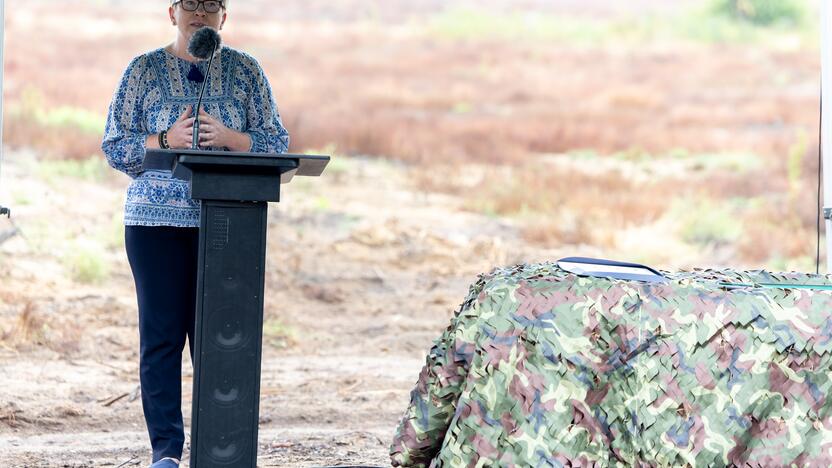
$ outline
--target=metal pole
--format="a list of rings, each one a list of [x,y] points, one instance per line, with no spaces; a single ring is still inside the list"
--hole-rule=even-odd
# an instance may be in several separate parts
[[[4,56],[3,51],[4,51],[5,19],[5,4],[4,0],[0,0],[0,158],[2,158],[3,116],[3,86],[4,64]]]
[[[3,151],[3,81],[4,63],[3,52],[4,48],[5,4],[4,0],[0,0],[0,167],[2,167]],[[9,210],[1,205],[0,206],[0,215],[10,215]],[[1,177],[0,182],[2,182]]]
[[[821,90],[822,98],[821,107],[823,116],[821,126],[824,200],[823,199],[826,240],[827,272],[832,271],[832,132],[832,7],[829,0],[823,0],[821,4],[821,21],[822,25],[821,44]]]

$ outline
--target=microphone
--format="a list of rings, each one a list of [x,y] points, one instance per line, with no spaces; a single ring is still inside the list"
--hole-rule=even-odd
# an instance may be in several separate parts
[[[211,67],[216,51],[221,47],[221,38],[218,32],[212,28],[208,27],[203,27],[194,33],[189,43],[188,50],[189,54],[200,61],[208,60],[208,67],[202,85],[197,103],[194,109],[194,119],[192,149],[198,149],[199,137],[199,116],[200,108],[210,72]],[[188,75],[190,80],[191,73]]]

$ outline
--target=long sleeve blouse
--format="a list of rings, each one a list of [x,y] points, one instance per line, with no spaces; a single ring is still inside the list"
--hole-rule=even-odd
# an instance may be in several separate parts
[[[188,79],[192,64],[161,48],[136,57],[128,66],[114,95],[108,114],[102,148],[109,165],[133,178],[127,190],[124,219],[125,225],[192,227],[199,227],[199,202],[189,198],[187,182],[172,178],[170,171],[142,171],[147,137],[168,129],[187,108],[195,105],[202,84]],[[289,144],[289,134],[283,126],[271,88],[263,70],[254,58],[247,54],[224,46],[216,55],[210,71],[206,73],[207,63],[196,64],[208,81],[202,106],[207,113],[222,121],[228,128],[247,133],[251,138],[251,152],[285,153]]]

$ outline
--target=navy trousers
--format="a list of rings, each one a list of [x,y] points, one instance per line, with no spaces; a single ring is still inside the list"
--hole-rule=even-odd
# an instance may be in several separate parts
[[[153,452],[153,462],[165,457],[181,458],[184,441],[184,431],[181,407],[181,364],[184,347],[187,337],[192,363],[198,261],[198,228],[127,226],[125,230],[125,244],[136,287],[139,315],[140,349],[140,378],[143,409]]]

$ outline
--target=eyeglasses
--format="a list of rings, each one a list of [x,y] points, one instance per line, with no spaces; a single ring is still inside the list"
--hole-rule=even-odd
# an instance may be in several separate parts
[[[218,13],[224,6],[222,1],[214,0],[179,0],[173,4],[179,4],[186,11],[192,12],[197,10],[201,4],[206,13]]]

